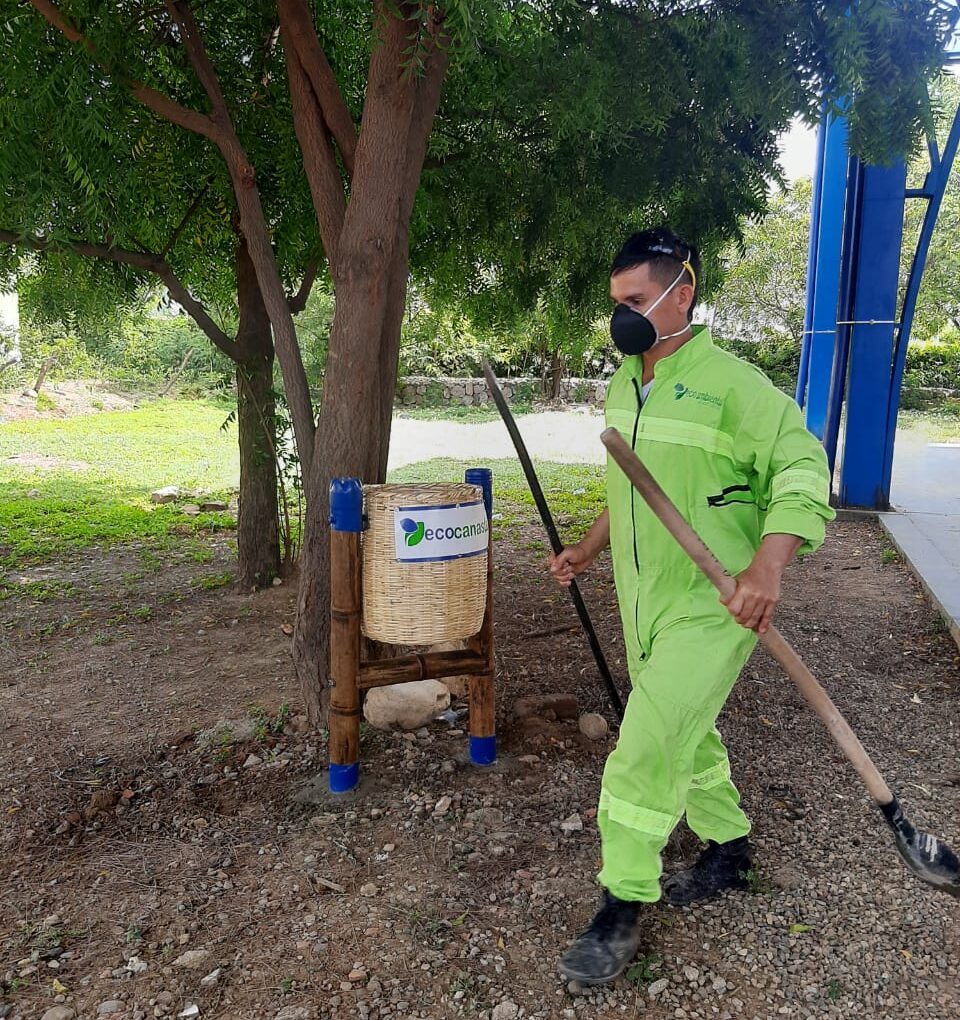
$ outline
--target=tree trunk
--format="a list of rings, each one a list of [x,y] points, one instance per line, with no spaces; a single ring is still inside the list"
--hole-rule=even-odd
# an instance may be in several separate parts
[[[48,373],[55,364],[57,359],[55,355],[51,355],[46,358],[42,364],[37,378],[32,389],[35,393],[39,394]]]
[[[561,391],[562,382],[565,372],[565,365],[563,356],[559,349],[554,349],[551,355],[550,376],[550,387],[548,395],[549,399],[555,402],[559,400]]]
[[[184,355],[179,366],[175,370],[159,394],[161,398],[165,397],[170,391],[189,363],[194,353],[194,348],[189,348]]]
[[[327,712],[329,660],[329,588],[328,491],[331,478],[342,476],[359,477],[364,484],[384,482],[398,360],[398,349],[406,289],[407,231],[403,231],[391,258],[380,262],[370,274],[359,273],[343,282],[337,292],[337,312],[331,334],[324,386],[324,394],[351,393],[351,400],[323,399],[317,436],[322,436],[315,468],[311,474],[300,562],[300,591],[293,651],[296,669],[311,725],[322,724]],[[373,310],[368,296],[377,291],[385,296],[379,310]]]
[[[236,365],[240,464],[240,491],[237,542],[238,546],[238,580],[242,588],[265,587],[281,572],[277,487],[275,408],[273,382],[274,351],[270,321],[244,240],[240,238],[237,249],[237,283],[239,310]]]

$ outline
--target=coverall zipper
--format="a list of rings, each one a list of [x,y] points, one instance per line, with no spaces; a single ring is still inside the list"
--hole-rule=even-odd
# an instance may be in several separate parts
[[[635,503],[636,491],[631,484],[630,491],[631,525],[634,559],[637,576],[637,587],[634,620],[637,640],[641,650],[641,658],[645,658],[643,651],[643,643],[640,637],[639,617],[640,587],[640,565],[637,541],[637,532],[635,518]],[[643,402],[642,390],[634,376],[632,380],[636,396],[637,408],[631,442],[631,447],[636,453],[636,445]]]

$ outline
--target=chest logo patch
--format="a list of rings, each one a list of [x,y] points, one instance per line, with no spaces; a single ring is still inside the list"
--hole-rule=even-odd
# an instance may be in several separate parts
[[[688,397],[699,402],[709,404],[718,407],[723,407],[723,399],[716,395],[688,388],[683,383],[677,382],[674,387],[674,399],[679,400]]]

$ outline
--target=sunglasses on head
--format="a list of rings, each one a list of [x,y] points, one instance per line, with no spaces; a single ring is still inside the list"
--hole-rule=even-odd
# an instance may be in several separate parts
[[[680,262],[690,275],[694,288],[697,286],[697,277],[690,260],[692,255],[692,249],[687,249],[686,257],[680,253],[679,249],[665,244],[651,244],[644,247],[645,251],[652,255],[666,255],[675,259]]]

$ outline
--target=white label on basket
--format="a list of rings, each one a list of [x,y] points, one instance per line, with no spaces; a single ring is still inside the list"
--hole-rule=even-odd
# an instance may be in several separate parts
[[[488,524],[482,499],[471,503],[395,508],[394,521],[396,557],[399,562],[439,561],[479,555],[486,551],[488,543]]]

